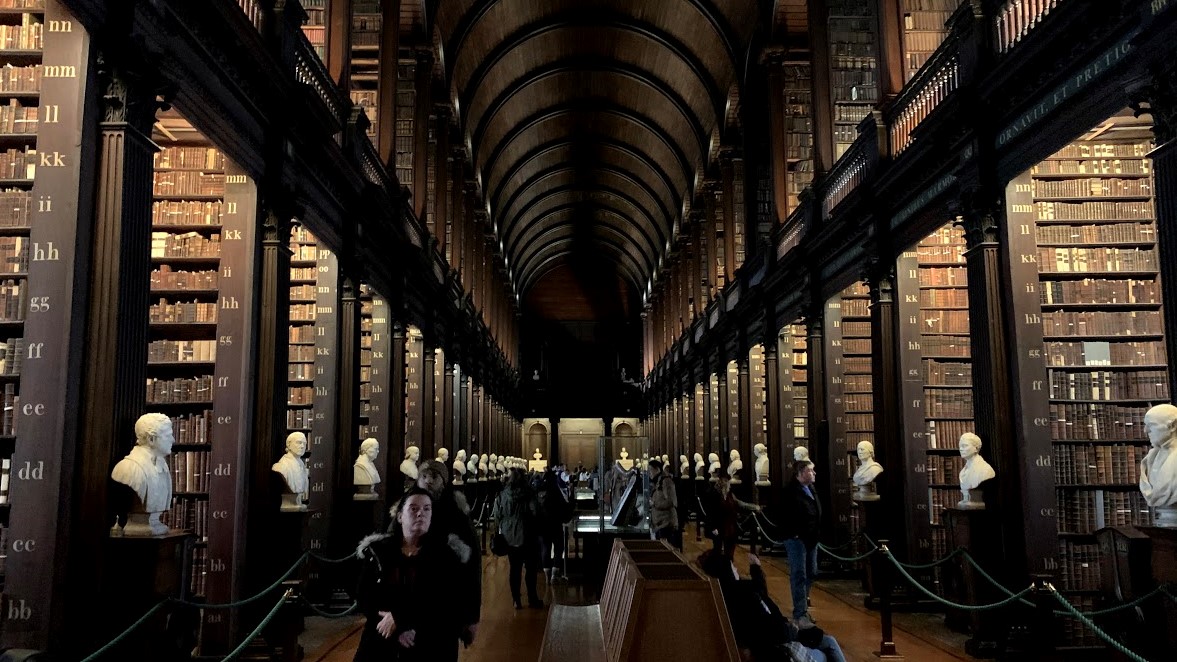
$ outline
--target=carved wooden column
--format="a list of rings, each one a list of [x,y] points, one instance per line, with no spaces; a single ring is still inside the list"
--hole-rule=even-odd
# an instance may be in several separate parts
[[[391,340],[390,347],[391,355],[388,360],[390,372],[389,381],[390,389],[388,405],[390,409],[388,418],[390,427],[388,438],[390,443],[387,456],[389,475],[400,465],[396,455],[401,455],[407,446],[406,403],[407,390],[406,357],[407,346],[405,325],[401,320],[393,318],[391,322]],[[395,500],[399,495],[394,494],[397,490],[385,490],[386,500]],[[394,308],[389,305],[389,313],[393,314]],[[422,458],[430,457],[422,453]]]
[[[738,400],[737,408],[739,419],[738,423],[739,435],[738,443],[733,443],[732,448],[739,450],[741,459],[745,468],[740,478],[746,482],[752,482],[748,479],[752,475],[753,459],[751,437],[751,393],[750,370],[748,351],[741,347],[739,357],[737,361],[738,380],[737,384]]]
[[[328,0],[326,11],[326,25],[325,64],[330,76],[342,90],[351,90],[350,74],[352,13],[352,0]]]
[[[1151,114],[1156,147],[1152,152],[1155,192],[1154,203],[1157,216],[1159,259],[1159,268],[1162,285],[1162,314],[1164,318],[1166,351],[1170,359],[1167,363],[1168,382],[1171,390],[1177,387],[1177,338],[1177,67],[1173,66],[1174,58],[1172,53],[1161,58],[1151,68],[1152,80],[1143,92],[1149,107],[1140,111]]]
[[[772,208],[776,223],[783,223],[789,215],[787,182],[788,162],[788,149],[785,125],[786,113],[784,107],[784,65],[785,51],[782,47],[768,48],[762,57],[767,76],[768,105],[769,113],[769,135],[770,143],[768,152],[773,200]]]
[[[414,48],[414,54],[416,61],[414,86],[415,90],[413,168],[413,208],[420,223],[424,225],[426,220],[428,193],[428,176],[427,171],[429,140],[428,124],[432,105],[432,89],[433,57],[431,48]]]
[[[905,81],[905,68],[903,64],[903,28],[901,24],[900,3],[895,0],[875,0],[877,5],[873,12],[877,18],[879,76],[881,99],[890,99],[899,93]]]
[[[809,32],[809,48],[812,59],[812,122],[814,138],[814,171],[815,181],[828,171],[834,162],[833,106],[831,101],[830,52],[828,33],[829,14],[826,0],[807,0],[807,12]]]
[[[451,456],[456,457],[458,450],[465,448],[465,442],[458,439],[455,435],[454,423],[456,402],[455,393],[455,368],[448,354],[445,358],[443,387],[442,392],[442,415],[443,439],[444,445],[449,447],[451,451]]]
[[[397,71],[399,55],[399,29],[383,29],[381,33],[379,74],[377,110],[378,116],[372,120],[377,126],[377,153],[390,172],[395,172],[396,147],[395,142],[395,123],[397,84]],[[384,26],[399,26],[401,0],[380,0],[380,8]]]
[[[904,440],[901,436],[901,377],[899,361],[897,325],[894,295],[895,274],[893,261],[888,260],[886,255],[880,255],[866,275],[871,297],[871,365],[874,418],[874,442],[877,461],[885,467],[895,467],[890,471],[884,471],[876,481],[883,500],[886,522],[881,524],[871,523],[872,530],[890,532],[890,539],[897,550],[907,551],[906,537],[902,535],[905,499],[903,472],[900,468],[906,461]],[[919,443],[919,438],[910,443]]]
[[[340,335],[339,353],[337,357],[339,379],[337,413],[339,421],[339,438],[336,445],[335,480],[335,504],[346,504],[351,500],[353,491],[352,477],[355,458],[353,450],[358,440],[360,400],[359,392],[360,374],[360,317],[359,280],[356,275],[344,272],[341,282],[340,312],[338,320]],[[332,551],[349,553],[356,541],[350,539],[349,522],[347,516],[332,517]],[[347,263],[341,259],[341,266]]]
[[[732,446],[734,440],[723,441],[730,435],[730,397],[728,387],[728,370],[726,361],[721,361],[717,376],[719,427],[719,436],[709,450],[718,454],[722,457],[728,448]]]
[[[438,450],[435,437],[435,393],[436,353],[434,348],[427,343],[423,346],[422,405],[422,457],[435,457]]]
[[[455,410],[457,414],[456,431],[458,439],[468,451],[468,455],[476,452],[472,437],[472,432],[470,428],[471,394],[471,380],[466,371],[460,369],[459,374],[458,399],[455,405]]]
[[[434,132],[436,141],[434,148],[434,225],[433,230],[440,254],[444,257],[447,253],[446,227],[450,217],[450,205],[451,197],[449,190],[451,180],[452,154],[450,147],[450,123],[452,112],[448,103],[434,105]]]
[[[736,234],[738,225],[741,219],[737,219],[737,209],[741,202],[737,199],[734,162],[736,151],[728,146],[720,149],[719,155],[721,179],[720,183],[722,192],[724,272],[725,283],[729,285],[733,282],[738,265],[735,260],[736,248]]]
[[[98,350],[82,352],[82,423],[79,429],[76,487],[85,498],[78,500],[71,524],[73,544],[69,559],[69,586],[76,595],[96,595],[107,545],[95,544],[107,535],[115,513],[106,500],[112,465],[134,445],[134,422],[144,412],[147,360],[153,155],[157,148],[150,139],[156,108],[154,87],[140,73],[116,68],[100,54],[98,61],[100,83],[105,89],[103,114],[99,128],[98,177],[90,252],[89,289],[84,346]],[[96,631],[103,621],[85,615],[93,606],[83,599],[82,604],[70,605],[69,621],[81,629],[70,631],[89,643],[101,644],[103,633]],[[30,345],[24,364],[26,372],[33,370],[50,350]],[[20,638],[6,637],[7,644],[20,645]],[[22,598],[26,594],[18,588],[14,596]],[[20,567],[9,563],[10,574]],[[12,573],[8,589],[13,590]]]
[[[720,272],[718,268],[720,258],[725,248],[719,240],[718,232],[721,228],[718,216],[718,206],[715,199],[715,194],[719,189],[718,183],[713,180],[704,180],[701,189],[704,212],[704,240],[707,256],[706,268],[708,288],[708,296],[703,305],[704,310],[715,297],[721,288],[720,282],[726,283],[726,275]]]
[[[716,445],[712,429],[714,424],[713,415],[712,399],[713,395],[711,391],[710,373],[705,371],[703,377],[702,387],[704,432],[702,438],[697,441],[696,446],[689,455],[692,467],[694,466],[693,453],[698,452],[706,456]]]
[[[783,484],[784,474],[780,473],[784,466],[782,459],[783,442],[782,433],[781,389],[778,356],[778,341],[777,334],[770,330],[764,340],[764,356],[766,403],[765,411],[766,417],[768,455],[770,470],[770,479],[775,487]],[[755,478],[754,457],[747,461],[753,468],[753,478]]]

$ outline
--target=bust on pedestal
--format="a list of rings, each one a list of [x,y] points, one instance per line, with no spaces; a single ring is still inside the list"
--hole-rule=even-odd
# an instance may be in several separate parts
[[[959,452],[965,463],[959,475],[962,498],[957,507],[963,510],[978,510],[986,508],[982,495],[978,488],[981,483],[995,477],[995,471],[984,458],[978,455],[983,443],[975,433],[963,433],[959,441]]]
[[[172,495],[172,477],[165,458],[170,455],[174,439],[171,420],[163,414],[149,413],[140,417],[135,425],[136,446],[114,466],[111,476],[113,480],[129,487],[135,492],[136,498],[127,518],[127,523],[122,532],[124,536],[141,537],[165,535],[169,527],[160,521],[160,515],[171,507]]]
[[[415,482],[419,476],[418,465],[420,457],[420,450],[416,445],[411,445],[406,449],[405,458],[400,465],[399,469],[405,479],[405,483],[408,484]]]
[[[680,456],[680,478],[685,479],[690,479],[690,466],[688,458],[685,454]]]
[[[491,453],[487,463],[488,479],[492,479],[497,478],[498,470],[498,457],[496,453]]]
[[[731,484],[741,484],[742,480],[739,473],[743,467],[743,463],[739,451],[733,448],[729,453],[729,465],[727,471],[731,479]]]
[[[467,482],[477,482],[479,479],[479,466],[480,456],[476,452],[475,454],[471,455],[466,465],[467,472],[466,477]]]
[[[811,462],[808,449],[804,446],[796,446],[793,451],[794,461],[797,462]]]
[[[770,476],[770,461],[767,454],[767,447],[761,443],[757,443],[753,449],[755,460],[754,467],[756,479],[754,485],[763,487],[771,485]]]
[[[502,456],[500,456],[496,463],[496,471],[500,478],[505,474],[508,468],[507,466],[506,459]]]
[[[448,466],[450,454],[447,448],[440,448],[437,455],[436,460],[444,465]]]
[[[852,498],[855,501],[876,501],[881,499],[876,490],[875,480],[883,471],[883,467],[874,458],[874,452],[873,443],[866,441],[862,441],[857,446],[857,453],[860,464],[852,477],[852,482],[855,486],[856,490]]]
[[[368,438],[361,443],[358,456],[353,466],[353,483],[356,488],[356,492],[353,496],[353,500],[362,501],[371,501],[378,500],[379,496],[374,489],[376,484],[381,482],[379,472],[374,462],[380,451],[378,439]]]
[[[285,482],[286,491],[282,496],[280,512],[303,512],[307,510],[305,503],[308,495],[309,485],[308,471],[303,457],[307,449],[307,440],[305,434],[301,432],[295,432],[288,435],[286,442],[286,452],[272,467],[273,471],[280,474]]]
[[[706,464],[701,453],[696,453],[692,456],[695,462],[695,480],[706,480],[705,470],[706,472]]]
[[[1141,462],[1139,486],[1146,503],[1154,509],[1154,526],[1177,529],[1177,442],[1177,406],[1170,404],[1162,404],[1153,407],[1145,414],[1144,421],[1151,447]]]
[[[721,467],[718,453],[713,453],[708,454],[708,461],[709,465],[708,468],[709,480],[712,482],[717,482],[717,477],[716,473]]]
[[[547,467],[547,461],[542,459],[542,454],[539,448],[536,448],[533,454],[533,459],[528,462],[528,470],[530,471],[543,472]]]
[[[627,471],[633,468],[634,464],[633,460],[628,459],[630,455],[624,446],[620,451],[620,455],[617,464]]]
[[[457,452],[456,458],[453,464],[453,475],[452,484],[456,485],[460,485],[464,484],[467,471],[467,466],[466,461],[467,457],[465,449]]]
[[[488,465],[487,461],[488,457],[486,454],[482,454],[479,459],[478,466],[479,476],[478,480],[483,482],[487,480],[488,474]]]

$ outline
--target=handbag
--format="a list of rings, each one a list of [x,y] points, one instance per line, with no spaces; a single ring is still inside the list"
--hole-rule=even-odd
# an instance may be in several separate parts
[[[504,535],[500,533],[496,532],[492,538],[490,548],[491,552],[496,556],[506,556],[509,551],[509,545]]]

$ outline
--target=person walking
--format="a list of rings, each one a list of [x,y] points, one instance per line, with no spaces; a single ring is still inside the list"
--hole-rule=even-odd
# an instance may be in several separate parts
[[[432,531],[433,499],[426,490],[413,486],[401,500],[395,513],[396,524],[391,534],[373,534],[363,539],[357,548],[357,555],[361,562],[361,575],[355,597],[361,611],[367,618],[354,662],[455,662],[458,658],[458,643],[463,625],[451,602],[461,557],[472,551],[455,538],[448,540]]]
[[[716,471],[716,483],[708,494],[704,508],[707,516],[706,530],[713,541],[713,548],[724,555],[729,561],[733,559],[739,533],[739,512],[744,511],[760,511],[759,505],[744,502],[736,498],[730,489],[730,475],[721,468]]]
[[[537,592],[536,571],[539,564],[539,545],[537,537],[538,504],[534,493],[528,485],[528,477],[520,468],[512,469],[508,483],[496,499],[493,512],[498,528],[498,533],[503,536],[508,546],[508,556],[510,567],[509,581],[515,609],[522,609],[520,583],[526,566],[525,578],[528,594],[529,607],[542,609],[543,603]]]
[[[565,551],[564,525],[572,518],[572,506],[560,483],[559,477],[556,471],[550,470],[544,473],[537,499],[539,508],[540,538],[542,563],[549,586],[558,577],[566,578],[563,571],[563,559]]]
[[[677,493],[673,477],[667,475],[661,460],[653,459],[648,462],[648,469],[651,485],[651,527],[655,539],[667,540],[678,550],[682,551],[682,542],[681,531],[679,526]]]
[[[786,534],[785,545],[790,571],[790,580],[793,605],[793,620],[802,628],[815,623],[808,611],[809,593],[817,573],[817,559],[816,552],[822,509],[815,490],[816,473],[814,463],[807,461],[800,461],[793,464],[792,479],[785,489],[783,526]]]

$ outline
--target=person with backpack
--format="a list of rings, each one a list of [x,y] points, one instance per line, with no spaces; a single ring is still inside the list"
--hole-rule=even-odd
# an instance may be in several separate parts
[[[544,473],[537,499],[539,510],[539,535],[541,547],[542,564],[549,586],[558,576],[566,580],[562,562],[565,550],[564,524],[572,519],[573,507],[566,493],[561,487],[559,477],[555,471],[550,470]]]
[[[493,514],[498,530],[496,536],[501,536],[506,546],[510,567],[509,581],[515,609],[522,609],[520,586],[526,565],[525,579],[528,593],[529,607],[541,609],[544,605],[537,591],[536,571],[540,560],[538,534],[539,507],[535,494],[529,486],[527,476],[521,469],[516,468],[511,470],[507,484],[495,500]]]
[[[682,539],[678,516],[678,504],[677,493],[673,477],[667,475],[664,469],[663,462],[658,459],[651,459],[648,464],[651,487],[651,528],[655,538],[668,540],[677,549],[682,550]]]

